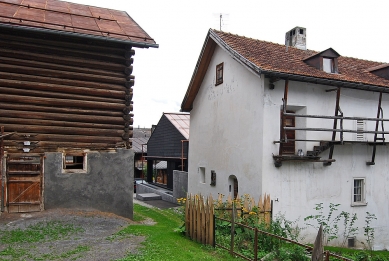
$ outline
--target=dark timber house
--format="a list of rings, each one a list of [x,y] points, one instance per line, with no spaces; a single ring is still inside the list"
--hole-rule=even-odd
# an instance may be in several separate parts
[[[0,0],[0,82],[1,170],[1,210],[11,212],[28,212],[60,207],[69,208],[92,208],[132,218],[133,172],[133,152],[131,143],[133,118],[132,109],[132,90],[134,83],[132,72],[134,48],[159,47],[156,43],[126,12],[53,0]]]
[[[151,183],[154,174],[152,169],[156,169],[157,162],[163,161],[167,161],[167,177],[165,177],[168,189],[173,189],[173,170],[188,171],[188,158],[189,136],[189,131],[190,113],[163,113],[163,114],[151,136],[147,144],[147,181]],[[157,179],[155,179],[156,183]]]

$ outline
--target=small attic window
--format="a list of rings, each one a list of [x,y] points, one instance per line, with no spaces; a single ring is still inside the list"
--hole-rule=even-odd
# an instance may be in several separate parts
[[[304,33],[304,30],[303,29],[299,29],[299,33],[302,34]]]
[[[215,86],[219,85],[223,83],[223,69],[224,63],[221,63],[216,66],[216,81]]]
[[[327,72],[328,73],[333,73],[335,72],[334,67],[334,62],[333,58],[323,58],[323,71]]]
[[[339,73],[338,70],[338,57],[341,57],[340,56],[336,51],[331,48],[330,48],[326,50],[309,57],[303,60],[305,63],[319,70],[329,73]]]

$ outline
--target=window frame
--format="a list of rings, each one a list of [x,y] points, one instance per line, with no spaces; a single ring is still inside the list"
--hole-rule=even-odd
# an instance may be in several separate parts
[[[352,202],[351,206],[365,206],[367,205],[366,198],[366,179],[364,178],[353,178],[352,187],[352,199],[351,197]],[[361,182],[360,186],[356,185],[356,181],[360,181]],[[356,197],[360,197],[360,200],[356,200]],[[359,187],[360,189],[360,191],[356,191]]]
[[[322,67],[324,72],[329,73],[335,73],[335,63],[334,58],[324,57],[323,56],[322,62],[323,66]],[[330,71],[326,70],[324,65],[325,63],[325,61],[329,61],[330,63]]]
[[[215,86],[217,86],[223,83],[224,73],[224,62],[221,63],[217,65],[216,66],[216,77]]]
[[[87,173],[87,153],[75,153],[72,152],[68,153],[63,153],[62,156],[62,172],[65,173]],[[82,168],[67,168],[67,161],[67,157],[76,157],[82,157]],[[81,164],[80,162],[76,162],[76,164]]]

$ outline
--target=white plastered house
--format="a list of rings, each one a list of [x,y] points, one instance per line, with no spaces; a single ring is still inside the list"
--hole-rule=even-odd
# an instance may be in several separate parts
[[[339,210],[358,214],[359,233],[348,241],[359,248],[365,240],[363,233],[366,211],[375,214],[377,218],[372,224],[376,231],[374,245],[376,249],[389,248],[389,148],[385,139],[389,131],[389,124],[385,112],[389,113],[389,64],[340,56],[333,48],[318,52],[306,49],[306,28],[297,27],[286,33],[286,45],[282,45],[239,36],[210,29],[207,35],[190,83],[182,103],[181,110],[191,113],[188,182],[189,193],[236,195],[247,193],[258,199],[263,193],[269,193],[273,201],[273,213],[283,213],[289,221],[299,219],[300,225],[304,226],[304,217],[315,214],[314,205],[322,202],[326,207],[330,203],[341,204]],[[307,230],[309,241],[314,237],[314,231]]]

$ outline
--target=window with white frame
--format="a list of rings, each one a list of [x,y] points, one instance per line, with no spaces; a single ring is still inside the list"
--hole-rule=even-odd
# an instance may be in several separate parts
[[[332,58],[323,58],[323,71],[327,72],[328,73],[333,73],[335,72],[334,67],[334,62]]]
[[[353,185],[352,204],[355,205],[366,205],[365,194],[365,179],[363,178],[354,178],[353,181]]]

